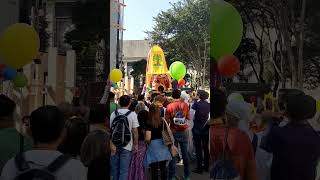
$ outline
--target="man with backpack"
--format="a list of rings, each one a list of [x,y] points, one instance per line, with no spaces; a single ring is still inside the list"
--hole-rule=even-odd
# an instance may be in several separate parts
[[[132,112],[128,109],[131,103],[131,99],[128,95],[124,95],[120,97],[119,104],[121,107],[111,114],[110,120],[111,128],[111,164],[113,180],[128,180],[128,173],[131,157],[131,151],[137,151],[138,143],[138,130],[139,124],[136,113]]]
[[[166,111],[165,115],[165,119],[169,122],[170,122],[171,129],[175,139],[176,146],[180,145],[182,156],[184,167],[184,178],[185,180],[189,180],[190,178],[190,169],[189,165],[188,148],[188,125],[187,120],[190,120],[190,113],[188,104],[180,100],[181,95],[181,91],[177,89],[173,89],[172,96],[175,101],[168,105]],[[169,165],[169,179],[174,179],[176,175],[176,158],[173,158]]]
[[[87,170],[79,160],[73,159],[66,155],[64,155],[56,150],[58,146],[62,141],[64,137],[63,129],[64,129],[65,122],[63,113],[59,111],[57,107],[53,106],[45,106],[39,108],[31,113],[30,120],[30,127],[34,144],[33,149],[24,153],[21,153],[7,162],[3,169],[0,179],[3,180],[35,180],[33,179],[42,180],[83,180],[87,179]]]

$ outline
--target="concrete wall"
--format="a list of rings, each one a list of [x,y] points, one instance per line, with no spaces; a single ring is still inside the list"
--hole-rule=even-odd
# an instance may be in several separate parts
[[[150,48],[151,48],[151,44],[149,40],[124,40],[123,43],[123,60],[127,62],[133,62],[137,60],[146,59],[147,59]]]

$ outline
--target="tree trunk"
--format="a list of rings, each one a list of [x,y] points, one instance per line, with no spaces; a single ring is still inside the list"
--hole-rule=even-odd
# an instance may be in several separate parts
[[[277,92],[279,87],[280,81],[280,77],[278,71],[275,70],[275,84],[273,90],[273,96],[276,97],[277,97]]]
[[[291,74],[291,86],[295,88],[297,87],[297,72],[295,64],[295,59],[293,54],[293,50],[291,44],[291,38],[292,40],[289,30],[289,17],[288,12],[286,12],[285,8],[282,8],[282,12],[283,11],[287,13],[282,14],[281,19],[282,22],[280,23],[282,28],[281,29],[284,40],[284,44],[286,48],[288,55],[289,62]]]
[[[300,30],[299,37],[298,54],[298,87],[301,89],[303,89],[303,85],[304,79],[303,72],[304,62],[303,57],[304,39],[304,24],[305,14],[306,4],[306,0],[302,0],[302,5],[301,9],[300,22],[299,26]]]
[[[260,79],[256,69],[253,62],[252,63],[252,59],[249,59],[249,62],[253,70],[258,82],[260,82]]]

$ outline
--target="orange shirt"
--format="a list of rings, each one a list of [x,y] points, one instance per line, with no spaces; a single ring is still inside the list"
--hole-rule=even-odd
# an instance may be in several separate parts
[[[230,128],[228,134],[228,138],[227,142],[230,149],[226,152],[227,157],[232,160],[233,163],[240,175],[242,180],[257,180],[256,168],[256,164],[252,145],[248,135],[244,132],[237,128]],[[225,125],[219,124],[221,125],[215,125],[210,127],[210,155],[214,163],[222,155],[226,130]]]
[[[186,120],[190,120],[190,113],[188,104],[184,102],[181,102],[181,100],[177,100],[167,105],[167,107],[165,117],[165,119],[169,122],[171,122],[170,126],[173,131],[173,132],[178,131],[183,131],[187,129],[188,128],[188,124],[182,126],[174,125],[173,120],[178,109],[181,109],[183,112],[186,119]]]

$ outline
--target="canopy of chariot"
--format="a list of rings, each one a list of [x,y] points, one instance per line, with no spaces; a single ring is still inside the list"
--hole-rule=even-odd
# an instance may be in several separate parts
[[[150,90],[158,91],[158,89],[161,85],[164,89],[164,91],[167,91],[171,89],[171,78],[170,73],[168,69],[163,50],[157,45],[154,45],[150,50],[148,56],[147,64],[146,69],[146,85],[147,89],[152,89]]]

